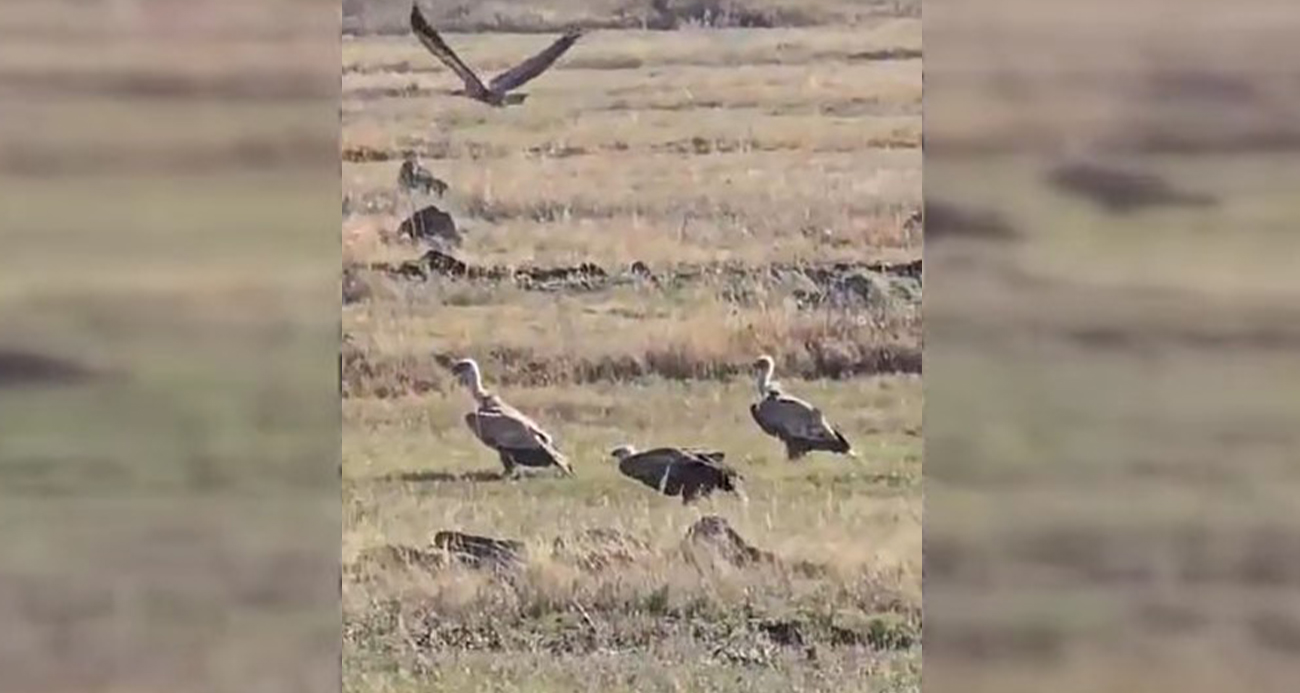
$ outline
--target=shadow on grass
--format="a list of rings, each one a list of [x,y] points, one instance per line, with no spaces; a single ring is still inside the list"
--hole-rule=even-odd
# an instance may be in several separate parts
[[[453,472],[430,470],[419,470],[390,473],[376,478],[375,480],[381,482],[418,483],[495,482],[505,481],[506,477],[499,471],[483,471]]]

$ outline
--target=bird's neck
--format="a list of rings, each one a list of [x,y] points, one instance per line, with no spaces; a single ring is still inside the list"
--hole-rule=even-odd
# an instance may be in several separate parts
[[[468,377],[468,385],[473,397],[481,404],[488,400],[493,398],[492,394],[484,388],[481,375],[477,369],[471,371]]]
[[[779,388],[779,384],[772,379],[774,369],[770,368],[766,368],[759,374],[757,384],[760,396],[768,396],[777,392]]]

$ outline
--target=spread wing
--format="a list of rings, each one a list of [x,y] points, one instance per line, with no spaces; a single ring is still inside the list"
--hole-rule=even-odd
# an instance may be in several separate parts
[[[502,93],[515,89],[538,76],[547,69],[582,36],[582,32],[578,29],[565,34],[539,53],[493,78],[490,82],[491,91]]]
[[[487,89],[479,78],[452,50],[426,20],[419,10],[417,5],[413,4],[410,20],[412,31],[423,45],[449,68],[464,82],[466,91],[472,94],[481,94],[486,93]]]
[[[725,478],[737,476],[733,470],[706,457],[673,448],[659,448],[636,454],[622,461],[619,466],[622,473],[668,495],[677,495],[687,486],[711,488],[722,485]]]
[[[722,465],[725,460],[725,452],[721,451],[689,447],[681,449],[686,453],[702,459],[711,463]]]

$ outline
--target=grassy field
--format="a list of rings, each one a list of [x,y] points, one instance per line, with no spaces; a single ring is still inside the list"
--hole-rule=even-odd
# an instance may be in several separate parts
[[[524,108],[494,111],[436,93],[453,86],[449,75],[407,35],[344,37],[342,139],[344,194],[355,203],[343,222],[344,262],[365,290],[344,306],[344,683],[348,691],[449,690],[918,690],[920,677],[921,417],[919,282],[864,268],[868,262],[900,263],[920,257],[920,237],[903,222],[920,204],[920,22],[902,12],[846,27],[594,31],[533,85]],[[383,240],[410,208],[394,187],[402,151],[414,150],[451,188],[439,204],[468,229],[456,256],[475,265],[567,266],[593,261],[615,275],[640,260],[665,281],[544,290],[514,281],[441,277],[408,280],[374,268],[419,256],[420,249]],[[547,427],[576,467],[574,480],[543,473],[516,482],[493,479],[500,465],[463,425],[472,400],[448,377],[447,358],[478,358],[489,386]],[[791,465],[747,413],[756,389],[740,369],[765,350],[777,356],[787,388],[819,404],[862,452],[859,460],[822,455]],[[620,476],[607,452],[619,443],[715,446],[745,475],[749,503],[720,496],[686,508]],[[362,558],[383,545],[426,546],[439,529],[524,541],[531,559],[522,572],[502,577],[461,567],[432,572],[393,566],[376,570]],[[724,516],[748,541],[785,559],[779,566],[697,568],[676,551],[689,524],[709,512]],[[553,551],[553,542],[595,528],[615,528],[645,541],[648,553],[632,565],[596,572],[578,569]],[[546,43],[545,35],[458,32],[447,37],[468,62],[491,72]],[[849,280],[826,280],[817,272],[836,263],[874,288],[846,299]]]
[[[327,15],[285,27],[265,16],[275,3],[152,3],[144,18],[124,4],[19,2],[0,21],[0,322],[0,598],[0,665],[7,689],[16,691],[325,689],[337,683],[337,406],[333,373],[337,334],[336,272],[335,77],[337,23]],[[264,86],[293,78],[298,89],[276,96]],[[263,66],[251,77],[245,70],[251,61]]]
[[[928,17],[926,199],[999,214],[1016,236],[996,242],[963,239],[955,224],[940,244],[933,215],[927,221],[927,522],[925,528],[928,690],[989,691],[1290,690],[1300,636],[1294,498],[1300,483],[1295,456],[1300,384],[1294,364],[1296,337],[1296,185],[1295,74],[1274,66],[1295,63],[1294,20],[1279,3],[1255,3],[1247,16],[1205,3],[1177,7],[1189,21],[1168,22],[1173,2],[1103,3],[1083,13],[1050,13],[1040,4],[1006,0],[963,9],[950,5]],[[1216,204],[1192,208],[1156,204],[1121,215],[1052,183],[1048,172],[1065,160],[1086,156],[1099,166],[1147,172],[1175,188],[1210,194]]]

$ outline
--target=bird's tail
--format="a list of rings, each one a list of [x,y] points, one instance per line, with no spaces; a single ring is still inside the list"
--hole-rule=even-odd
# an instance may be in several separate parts
[[[552,457],[555,465],[561,469],[566,476],[571,477],[575,476],[572,466],[565,456],[552,446],[548,445],[544,447]]]
[[[837,444],[834,451],[851,457],[858,457],[851,444],[841,432],[835,431],[836,440]]]

